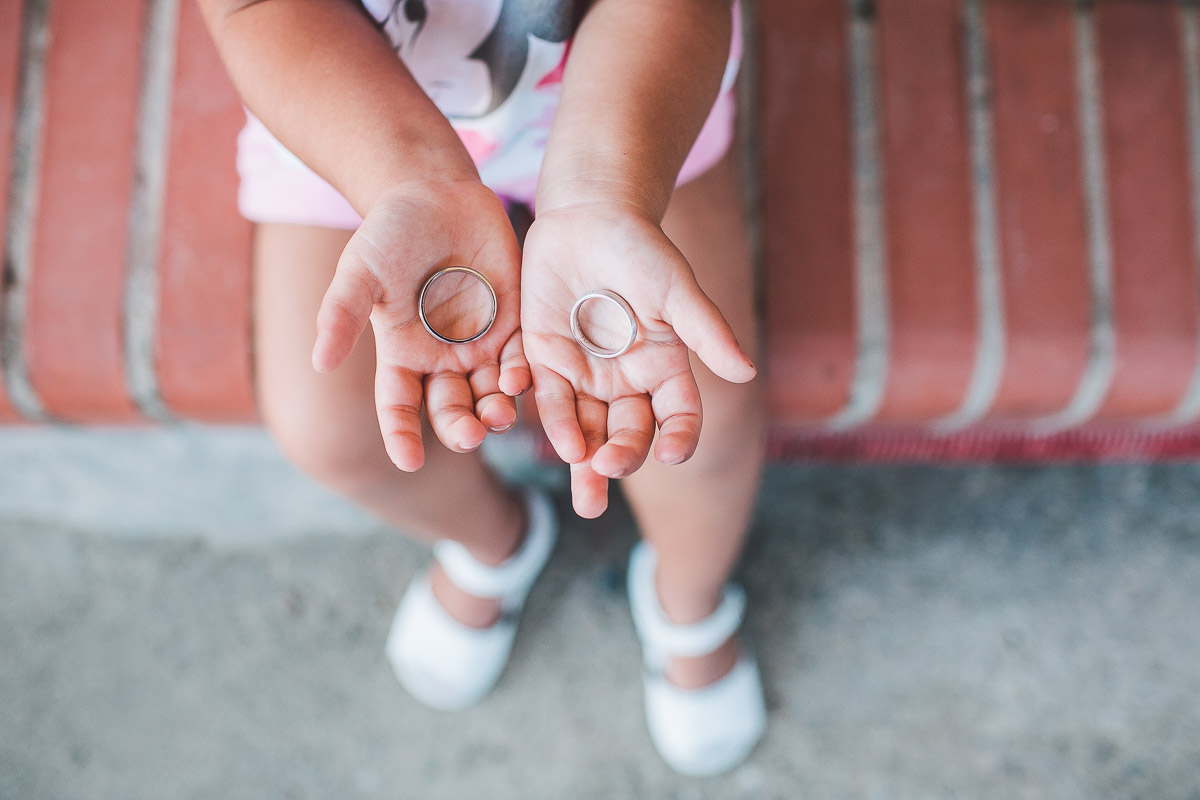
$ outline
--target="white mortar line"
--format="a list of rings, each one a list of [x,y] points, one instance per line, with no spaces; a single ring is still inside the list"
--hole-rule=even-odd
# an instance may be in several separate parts
[[[993,153],[993,133],[985,24],[981,0],[965,0],[963,10],[966,52],[968,104],[970,119],[971,154],[974,194],[974,235],[977,297],[979,320],[976,364],[969,386],[961,406],[954,412],[935,422],[931,429],[936,433],[952,433],[979,421],[992,406],[1001,381],[1006,357],[1006,341],[1003,288],[1001,277],[1000,245],[997,232]]]
[[[23,339],[29,286],[33,270],[32,252],[35,220],[38,201],[41,158],[41,135],[44,117],[45,58],[49,35],[49,2],[45,0],[26,0],[23,7],[16,125],[14,135],[7,224],[5,232],[3,260],[4,270],[2,328],[0,332],[0,350],[5,388],[14,407],[21,415],[34,420],[47,420],[47,414],[29,378]]]
[[[173,419],[172,415],[161,400],[155,365],[155,335],[158,316],[158,267],[169,140],[170,109],[175,47],[177,0],[150,0],[148,4],[141,61],[142,75],[137,126],[136,148],[133,161],[134,177],[130,208],[124,303],[124,345],[127,383],[132,399],[148,417],[162,421]]]
[[[876,414],[883,397],[888,367],[889,319],[883,211],[883,171],[877,101],[874,21],[855,14],[856,2],[848,3],[851,22],[849,31],[854,183],[857,355],[848,404],[826,422],[828,430],[841,431],[854,427],[870,419]]]
[[[1031,421],[1035,433],[1046,434],[1076,426],[1090,419],[1099,408],[1108,392],[1115,369],[1115,351],[1116,333],[1113,315],[1112,258],[1105,163],[1105,154],[1094,14],[1090,7],[1079,7],[1076,11],[1076,74],[1080,116],[1091,289],[1092,293],[1090,354],[1087,366],[1073,397],[1063,410]]]

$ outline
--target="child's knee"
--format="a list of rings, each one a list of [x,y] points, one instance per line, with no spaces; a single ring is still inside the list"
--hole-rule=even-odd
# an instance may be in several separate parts
[[[378,426],[373,417],[364,420],[361,414],[350,414],[333,406],[297,400],[285,403],[264,403],[261,411],[265,425],[286,457],[300,470],[319,482],[341,492],[355,494],[361,488],[378,481],[381,472],[391,466],[385,452]]]

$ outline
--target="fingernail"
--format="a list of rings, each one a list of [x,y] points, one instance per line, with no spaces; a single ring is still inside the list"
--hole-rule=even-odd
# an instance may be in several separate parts
[[[506,432],[510,430],[515,426],[516,422],[515,421],[507,424],[507,425],[496,427],[488,427],[489,432],[496,434],[501,434]]]

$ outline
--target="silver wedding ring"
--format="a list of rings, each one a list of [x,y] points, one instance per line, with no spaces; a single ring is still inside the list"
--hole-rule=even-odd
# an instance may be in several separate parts
[[[471,268],[459,266],[452,266],[440,270],[429,277],[422,287],[418,302],[418,311],[421,322],[429,334],[440,341],[451,344],[460,344],[472,342],[484,336],[490,329],[495,321],[497,313],[497,298],[494,288],[483,274]],[[434,328],[427,318],[425,304],[427,294],[432,286],[439,280],[454,273],[465,273],[479,280],[487,290],[490,298],[490,315],[485,324],[476,332],[464,338],[452,338],[445,335]]]
[[[637,339],[638,325],[633,309],[625,299],[616,293],[608,290],[594,290],[584,294],[575,301],[570,313],[570,320],[572,332],[579,345],[590,354],[599,358],[615,358],[627,352]],[[592,300],[603,300],[613,303],[624,312],[629,324],[629,335],[623,345],[616,349],[606,349],[597,345],[583,332],[580,320],[580,311],[584,304]]]

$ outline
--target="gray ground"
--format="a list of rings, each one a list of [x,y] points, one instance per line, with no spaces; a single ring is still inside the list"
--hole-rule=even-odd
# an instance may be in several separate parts
[[[144,432],[0,430],[0,798],[801,798],[1131,798],[1200,800],[1200,467],[962,468],[772,468],[742,575],[753,601],[749,633],[763,664],[771,709],[770,734],[750,762],[725,778],[696,782],[673,776],[653,755],[640,717],[637,652],[620,585],[623,560],[634,534],[623,508],[591,524],[572,519],[547,577],[536,590],[509,670],[495,694],[475,710],[452,716],[425,710],[402,693],[382,656],[383,637],[402,588],[427,558],[424,551],[311,486],[287,467],[259,431],[182,429]],[[529,474],[554,484],[560,474],[542,469]]]

